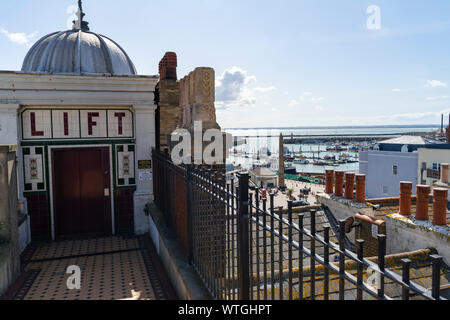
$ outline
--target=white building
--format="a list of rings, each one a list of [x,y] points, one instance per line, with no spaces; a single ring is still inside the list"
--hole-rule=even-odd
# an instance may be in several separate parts
[[[18,190],[24,213],[28,213],[32,238],[55,239],[83,234],[114,234],[120,232],[135,232],[139,234],[149,230],[148,221],[144,213],[144,205],[152,200],[153,191],[151,161],[151,150],[155,145],[155,88],[159,77],[138,75],[132,62],[124,50],[112,40],[104,36],[91,32],[80,7],[78,18],[71,30],[49,34],[38,41],[25,57],[21,71],[0,71],[0,144],[18,144]],[[29,236],[21,234],[22,239]]]
[[[275,188],[277,185],[278,176],[270,170],[266,168],[260,168],[258,169],[251,170],[250,169],[249,174],[251,180],[257,187],[261,187],[266,189],[271,188]]]

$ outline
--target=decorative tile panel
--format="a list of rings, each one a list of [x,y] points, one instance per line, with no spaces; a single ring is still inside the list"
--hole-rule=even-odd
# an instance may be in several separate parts
[[[94,138],[107,137],[107,110],[80,110],[81,122],[81,138]]]
[[[135,173],[135,145],[116,145],[117,155],[117,186],[128,186],[136,184]]]
[[[53,134],[53,138],[58,139],[76,138],[80,138],[80,119],[78,110],[53,110],[52,112]]]
[[[22,114],[23,140],[29,140],[70,139],[130,138],[134,138],[134,123],[133,112],[128,109],[66,109],[68,110],[57,108],[52,109],[26,109]]]
[[[50,110],[37,110],[29,110],[25,111],[22,115],[23,135],[23,139],[49,139],[52,137],[51,114]]]
[[[45,190],[44,167],[43,153],[43,147],[27,147],[23,148],[24,160],[24,174],[25,190],[26,192],[43,191]]]
[[[111,138],[120,138],[133,137],[133,116],[131,111],[127,110],[108,110],[108,136]]]

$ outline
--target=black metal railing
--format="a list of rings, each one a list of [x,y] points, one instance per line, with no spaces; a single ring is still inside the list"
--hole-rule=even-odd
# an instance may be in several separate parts
[[[402,260],[402,272],[395,271],[386,265],[386,235],[378,235],[378,257],[368,259],[363,257],[364,240],[356,240],[356,253],[346,248],[345,221],[339,221],[337,234],[331,228],[324,212],[313,210],[307,213],[294,215],[291,200],[287,204],[287,212],[275,207],[274,194],[270,194],[268,199],[261,199],[258,188],[254,193],[248,188],[249,178],[247,173],[238,174],[238,180],[226,183],[223,172],[202,167],[186,166],[188,231],[191,243],[190,252],[191,262],[214,298],[224,300],[313,300],[317,299],[330,300],[366,300],[370,299],[383,300],[422,298],[433,300],[444,299],[440,294],[440,272],[442,257],[432,255],[432,290],[428,289],[410,280],[411,262],[407,259]],[[156,203],[166,203],[161,199],[157,199]],[[161,193],[155,197],[168,196]]]

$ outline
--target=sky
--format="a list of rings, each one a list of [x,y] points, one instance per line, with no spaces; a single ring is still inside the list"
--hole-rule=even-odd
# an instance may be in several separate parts
[[[216,73],[216,106],[218,123],[224,128],[263,127],[440,124],[440,114],[450,112],[450,0],[421,1],[413,0],[260,0],[130,0],[126,1],[84,0],[82,4],[92,31],[111,37],[125,49],[141,75],[154,75],[158,74],[158,63],[166,51],[175,51],[178,56],[178,74],[181,78],[197,67],[204,66],[214,68]],[[35,41],[49,33],[70,28],[76,0],[1,0],[0,5],[0,70],[20,70],[26,53]]]

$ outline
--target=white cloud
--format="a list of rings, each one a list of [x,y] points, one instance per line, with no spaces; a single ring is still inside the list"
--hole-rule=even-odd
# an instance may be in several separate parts
[[[11,42],[21,45],[25,45],[29,48],[34,42],[38,33],[39,32],[30,33],[32,34],[20,33],[12,33],[5,29],[0,27],[0,34],[2,34],[6,36]]]
[[[295,107],[301,104],[296,100],[291,100],[288,105],[290,107]]]
[[[428,101],[432,101],[443,100],[448,99],[448,96],[442,96],[438,97],[427,97],[426,100]]]
[[[319,112],[320,112],[324,111],[324,107],[320,105],[316,105],[315,107],[314,105],[314,109]]]
[[[268,92],[275,91],[278,89],[274,86],[269,86],[271,87],[258,87],[253,90],[256,92]]]
[[[391,90],[394,92],[408,92],[408,90],[407,89],[403,89],[395,88]]]
[[[312,98],[311,101],[314,102],[320,102],[325,100],[325,98],[324,97],[321,97],[317,98]]]
[[[427,84],[426,86],[430,88],[443,87],[447,87],[447,84],[438,80],[427,80]]]
[[[66,12],[69,16],[67,19],[66,24],[67,29],[72,29],[73,23],[73,21],[77,20],[77,18],[76,14],[78,10],[78,6],[73,4],[67,7]]]
[[[304,91],[303,96],[309,96],[313,94],[312,92],[305,92]]]
[[[255,105],[257,101],[256,97],[257,93],[265,93],[277,90],[276,86],[260,87],[253,88],[250,86],[256,82],[256,76],[249,76],[247,72],[241,68],[234,66],[232,68],[225,70],[216,82],[216,107],[225,109],[230,108],[240,108],[251,107]]]

